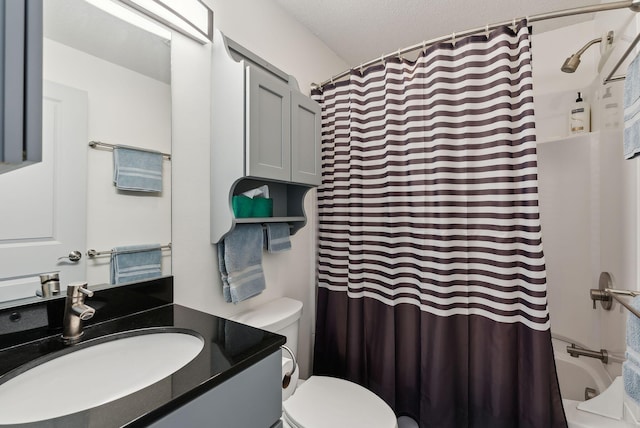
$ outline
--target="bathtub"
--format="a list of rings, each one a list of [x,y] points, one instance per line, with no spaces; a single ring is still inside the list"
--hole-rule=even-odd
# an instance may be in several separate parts
[[[569,428],[624,428],[639,427],[625,415],[622,420],[617,420],[578,409],[578,405],[585,400],[585,388],[592,388],[597,394],[602,394],[612,383],[612,379],[599,360],[584,357],[576,358],[570,356],[566,351],[566,347],[571,344],[567,340],[554,337],[552,341],[559,383],[562,396],[563,405]],[[622,402],[618,403],[622,408]],[[609,396],[611,391],[607,391]]]

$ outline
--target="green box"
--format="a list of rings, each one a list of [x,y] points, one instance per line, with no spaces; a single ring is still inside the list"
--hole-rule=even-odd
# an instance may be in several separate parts
[[[234,214],[236,218],[246,218],[251,217],[253,206],[253,199],[248,197],[244,195],[237,195],[232,197],[232,207]]]
[[[251,217],[273,217],[273,198],[265,198],[257,197],[253,199],[253,208],[252,212]]]
[[[257,197],[253,199],[244,195],[236,195],[232,197],[232,208],[236,218],[242,218],[273,217],[273,198],[265,198]]]

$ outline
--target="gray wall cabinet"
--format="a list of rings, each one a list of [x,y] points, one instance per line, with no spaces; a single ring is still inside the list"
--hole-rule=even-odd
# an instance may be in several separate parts
[[[305,194],[313,187],[321,184],[321,110],[318,104],[301,93],[295,79],[226,37],[217,30],[212,48],[212,122],[211,171],[211,242],[216,243],[239,223],[288,222],[291,226],[292,235],[307,223],[303,206]],[[273,200],[273,217],[249,218],[238,218],[234,216],[231,203],[233,196],[265,184],[269,186],[270,196]]]
[[[291,181],[291,99],[289,86],[279,79],[256,67],[246,67],[246,73],[247,103],[246,108],[247,136],[248,150],[246,151],[248,176],[287,181]]]
[[[42,161],[42,45],[43,26],[42,21],[43,9],[42,2],[38,0],[13,0],[0,2],[0,53],[2,60],[0,67],[0,173],[6,172]]]

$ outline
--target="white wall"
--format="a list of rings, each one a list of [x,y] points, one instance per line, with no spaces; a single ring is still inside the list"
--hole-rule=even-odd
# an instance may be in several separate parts
[[[612,273],[614,288],[638,290],[640,286],[638,282],[638,192],[640,188],[638,181],[638,159],[624,160],[623,155],[622,130],[622,116],[623,108],[622,97],[624,86],[623,81],[602,85],[602,81],[611,71],[640,29],[637,14],[624,10],[598,15],[594,23],[597,30],[613,29],[616,35],[615,46],[610,58],[596,78],[593,86],[596,102],[593,124],[595,129],[600,131],[600,213],[600,271]],[[601,347],[622,354],[626,348],[625,339],[626,319],[632,314],[615,302],[611,311],[598,310],[601,333]],[[603,104],[608,103],[613,99],[618,99],[618,127],[613,126],[605,117]],[[624,75],[628,65],[638,51],[637,47],[619,68],[615,75]],[[619,374],[621,369],[617,363],[608,367],[609,371],[615,375]],[[614,97],[603,99],[607,87]]]
[[[224,303],[215,247],[209,241],[209,190],[210,102],[224,102],[224,100],[210,100],[210,76],[210,46],[200,46],[177,35],[172,42],[173,160],[173,272],[175,279],[175,299],[177,303],[222,316],[228,316],[281,296],[286,296],[300,300],[304,305],[299,342],[299,356],[302,377],[307,377],[310,371],[313,323],[315,316],[316,204],[314,191],[310,192],[305,201],[305,208],[309,218],[309,224],[292,238],[292,251],[276,255],[264,253],[263,264],[268,287],[261,295],[236,305]],[[229,37],[297,79],[303,93],[308,93],[310,83],[320,81],[347,68],[347,65],[307,30],[280,9],[275,3],[258,0],[244,0],[224,1],[208,0],[215,14],[215,26]]]
[[[611,83],[605,87],[602,82],[627,47],[636,30],[632,13],[626,10],[597,14],[596,20],[537,35],[533,37],[534,85],[539,163],[541,213],[548,282],[549,302],[552,332],[569,337],[594,349],[604,348],[614,353],[623,354],[626,311],[616,304],[612,311],[605,311],[598,305],[593,311],[588,289],[597,288],[600,272],[605,271],[612,273],[615,288],[637,289],[637,160],[625,161],[622,157],[621,106],[618,113],[619,122],[615,127],[612,120],[605,120],[603,104],[614,102],[621,105],[623,82]],[[615,49],[599,72],[600,47],[596,45],[588,49],[576,74],[566,74],[559,70],[565,58],[591,40],[602,36],[607,30],[614,30]],[[593,133],[587,136],[568,137],[569,110],[577,91],[582,91],[591,105]],[[606,366],[612,375],[620,374],[620,364]],[[603,99],[607,86],[613,97]],[[621,66],[618,74],[625,74],[626,63]]]
[[[96,140],[114,144],[121,144],[167,152],[171,151],[171,94],[169,85],[46,38],[44,44],[44,79],[86,91],[88,95],[89,118],[88,131],[89,140]],[[163,174],[163,190],[162,194],[124,193],[118,192],[112,182],[113,164],[111,151],[88,149],[87,164],[88,177],[78,177],[87,181],[87,249],[108,250],[115,246],[158,243],[165,244],[171,242],[171,163],[165,160]],[[96,258],[87,262],[87,279],[90,284],[109,283],[109,256]],[[163,274],[171,274],[171,252],[163,252]]]

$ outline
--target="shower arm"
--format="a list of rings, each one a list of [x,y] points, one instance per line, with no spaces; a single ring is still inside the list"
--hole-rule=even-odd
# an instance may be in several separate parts
[[[593,39],[589,42],[582,48],[575,53],[574,56],[580,56],[591,46],[597,43],[602,42],[602,38],[601,37]]]

